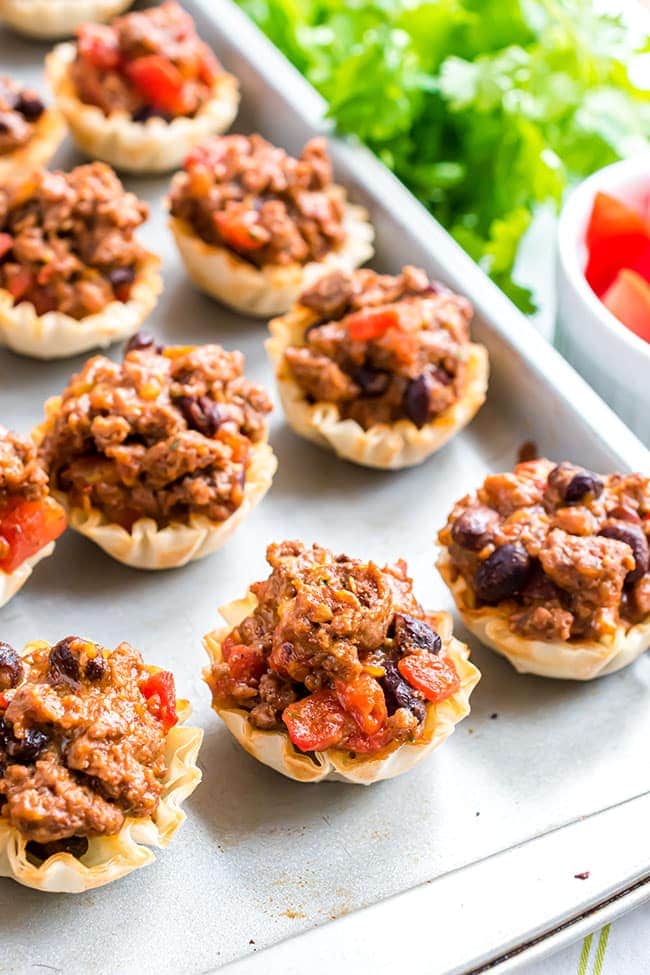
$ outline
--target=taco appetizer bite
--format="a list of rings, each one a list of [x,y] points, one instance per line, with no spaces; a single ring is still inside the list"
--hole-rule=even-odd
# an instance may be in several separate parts
[[[78,28],[76,43],[59,44],[46,59],[47,75],[59,107],[78,146],[91,157],[103,160],[119,169],[137,172],[164,172],[178,167],[191,149],[204,138],[227,130],[238,112],[239,96],[237,80],[225,71],[207,45],[199,38],[191,16],[174,0],[168,0],[161,5],[119,17],[109,25],[87,23]]]
[[[0,425],[0,606],[4,605],[25,583],[40,560],[52,554],[56,539],[66,530],[65,510],[49,495],[48,478],[36,455],[36,449],[30,440],[8,430]]]
[[[456,724],[469,713],[469,697],[481,674],[468,660],[469,649],[453,637],[451,619],[447,613],[426,613],[416,600],[404,561],[383,567],[294,541],[270,545],[266,555],[272,571],[266,580],[252,584],[245,597],[220,609],[224,624],[204,638],[211,665],[204,676],[212,692],[213,708],[246,751],[263,763],[298,781],[315,782],[328,778],[363,784],[397,776],[411,768],[451,734]]]
[[[202,778],[196,760],[202,737],[200,729],[181,726],[191,713],[187,702],[176,698],[173,674],[145,664],[139,652],[123,642],[112,651],[84,638],[70,636],[51,646],[42,640],[29,643],[20,654],[6,643],[0,641],[0,874],[41,891],[77,893],[106,884],[156,859],[149,848],[166,846],[186,817],[180,807]]]
[[[300,435],[334,451],[342,458],[373,468],[401,468],[418,464],[432,454],[473,418],[485,399],[488,376],[487,349],[470,341],[469,326],[472,313],[470,302],[429,279],[424,271],[407,265],[399,276],[382,275],[365,268],[350,274],[335,272],[320,278],[303,292],[293,310],[270,323],[271,336],[266,347],[275,369],[278,386],[288,424]]]
[[[455,506],[439,536],[442,552],[438,567],[455,600],[463,622],[484,643],[509,659],[517,670],[550,677],[586,680],[623,668],[650,647],[650,581],[648,543],[650,532],[650,479],[640,474],[599,475],[575,465],[539,459],[517,465],[512,473],[489,475],[477,491],[464,497]]]
[[[212,139],[199,146],[186,158],[184,170],[173,178],[170,200],[171,228],[189,275],[199,288],[238,311],[264,317],[286,311],[310,279],[332,268],[353,269],[372,257],[374,233],[365,210],[348,202],[344,188],[334,183],[332,169],[325,141],[319,137],[308,141],[297,159],[257,135],[233,135]]]
[[[45,422],[34,432],[43,462],[50,475],[52,491],[67,510],[71,527],[90,538],[117,560],[139,569],[173,568],[217,551],[268,490],[277,464],[267,440],[267,415],[272,407],[264,390],[243,376],[243,355],[217,346],[160,346],[150,337],[139,333],[130,343],[121,364],[99,355],[89,360],[61,396],[47,401]]]
[[[146,218],[149,208],[134,195],[125,191],[115,173],[103,163],[91,163],[66,172],[38,171],[19,187],[9,190],[0,188],[0,341],[16,352],[40,359],[64,358],[132,336],[154,306],[162,287],[158,258],[144,249],[134,235]]]
[[[13,29],[22,34],[41,39],[55,40],[72,35],[79,26],[87,21],[106,21],[127,9],[134,0],[0,0],[0,20],[4,21]]]
[[[47,164],[54,155],[65,135],[66,129],[65,123],[59,112],[52,108],[47,108],[38,93],[32,89],[23,87],[5,75],[0,75],[0,185],[4,186],[24,180],[29,172]]]

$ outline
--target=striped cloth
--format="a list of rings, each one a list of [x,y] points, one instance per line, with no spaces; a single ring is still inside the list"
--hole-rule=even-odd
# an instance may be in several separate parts
[[[522,975],[586,975],[650,975],[650,902],[642,907],[587,937],[582,941],[541,961],[523,968]]]

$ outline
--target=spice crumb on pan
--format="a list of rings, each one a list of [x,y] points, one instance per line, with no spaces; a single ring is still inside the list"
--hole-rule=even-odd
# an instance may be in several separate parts
[[[585,880],[589,879],[591,875],[590,871],[584,871],[574,875],[574,879]]]
[[[496,720],[498,717],[499,716],[497,712],[495,712],[490,715],[490,719],[492,720]]]
[[[518,463],[521,463],[536,460],[539,456],[539,451],[536,442],[531,440],[526,440],[519,446],[517,454]]]

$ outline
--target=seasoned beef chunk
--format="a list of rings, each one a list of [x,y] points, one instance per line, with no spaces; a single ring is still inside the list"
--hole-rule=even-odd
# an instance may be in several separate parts
[[[547,640],[596,639],[610,636],[621,621],[626,627],[647,617],[650,612],[650,585],[648,537],[650,533],[650,479],[640,474],[602,476],[567,462],[556,466],[544,458],[519,464],[512,473],[489,475],[479,490],[457,502],[439,539],[447,547],[453,568],[464,577],[480,603],[496,604],[507,601],[511,629],[526,638]]]
[[[89,360],[65,390],[60,407],[42,444],[41,455],[55,485],[66,492],[75,506],[84,506],[89,501],[110,520],[129,528],[138,517],[152,517],[161,525],[173,520],[187,520],[191,514],[202,514],[215,521],[223,521],[242,504],[251,446],[266,438],[266,415],[272,408],[264,389],[244,378],[242,354],[227,352],[218,345],[164,348],[148,343],[127,352],[121,365],[99,355]]]
[[[123,642],[112,653],[77,637],[68,637],[51,648],[38,644],[21,660],[22,673],[2,697],[0,708],[0,804],[3,816],[28,839],[45,845],[72,837],[118,833],[126,817],[144,818],[154,814],[158,806],[166,767],[164,755],[165,728],[155,709],[150,710],[143,688],[151,676],[138,652]]]
[[[423,271],[407,266],[399,276],[380,275],[365,268],[348,275],[336,270],[316,280],[300,297],[300,303],[315,316],[307,327],[301,344],[288,347],[284,359],[295,382],[310,401],[336,404],[343,419],[353,419],[365,429],[377,424],[390,424],[407,418],[420,428],[453,405],[463,393],[466,379],[471,307],[465,299],[431,283]]]
[[[273,570],[267,579],[250,586],[258,602],[253,612],[234,628],[222,644],[222,660],[213,665],[209,681],[217,704],[247,710],[252,726],[265,731],[286,727],[293,743],[304,752],[341,746],[356,752],[376,752],[393,742],[416,740],[422,732],[427,702],[445,700],[458,688],[458,678],[441,640],[415,597],[404,562],[384,567],[333,553],[316,545],[309,548],[296,541],[269,545],[266,558]]]
[[[191,153],[185,164],[185,171],[174,178],[170,200],[172,215],[189,223],[195,232],[209,244],[228,247],[255,266],[298,264],[321,260],[328,252],[339,247],[345,239],[343,198],[332,182],[332,171],[325,141],[319,137],[306,144],[299,157],[295,158],[258,135],[228,135],[211,138]],[[328,301],[337,300],[336,287]]]
[[[145,253],[133,235],[146,218],[149,208],[133,194],[125,192],[117,176],[105,163],[95,162],[66,172],[41,171],[29,177],[29,181],[17,190],[0,188],[0,244],[3,259],[0,263],[0,287],[10,292],[16,302],[31,302],[39,315],[56,310],[77,319],[99,312],[113,300],[128,300],[130,285],[112,283],[116,270],[129,271],[132,281]]]

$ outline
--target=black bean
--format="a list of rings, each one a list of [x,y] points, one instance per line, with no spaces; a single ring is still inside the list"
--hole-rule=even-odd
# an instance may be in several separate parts
[[[42,844],[32,841],[27,844],[27,852],[30,857],[41,862],[46,860],[50,857],[62,853],[68,853],[78,859],[84,856],[88,849],[88,838],[80,836],[74,836]]]
[[[370,366],[362,366],[353,376],[354,380],[360,387],[364,396],[371,397],[381,396],[387,389],[390,381],[390,377],[388,373],[384,371],[375,369]]]
[[[164,346],[156,342],[153,336],[144,331],[137,331],[127,343],[125,347],[125,355],[132,351],[154,348],[156,352],[162,352]]]
[[[486,505],[465,510],[453,524],[451,530],[451,535],[454,542],[462,548],[471,551],[480,551],[492,538],[499,521],[498,513]]]
[[[525,585],[529,576],[531,568],[531,561],[524,547],[518,543],[509,543],[499,547],[484,561],[479,565],[474,578],[474,589],[480,600],[486,603],[496,603],[518,594]]]
[[[145,122],[152,118],[160,118],[167,123],[172,122],[173,116],[163,111],[148,105],[143,105],[132,114],[132,120],[136,122]]]
[[[72,652],[71,645],[77,637],[68,637],[58,643],[51,649],[49,657],[49,679],[56,684],[66,684],[72,687],[78,687],[80,679],[80,667],[78,657]]]
[[[586,495],[590,494],[595,498],[600,496],[604,488],[603,481],[594,473],[587,470],[581,470],[575,473],[566,486],[563,499],[567,505],[579,503],[583,501]]]
[[[222,412],[217,404],[207,396],[201,396],[196,399],[184,396],[177,399],[175,403],[186,421],[190,429],[194,429],[206,436],[211,438],[215,435],[224,419]]]
[[[28,91],[23,91],[20,94],[15,105],[15,110],[21,113],[27,122],[36,122],[46,110],[42,100],[36,93]]]
[[[601,536],[623,542],[629,546],[632,550],[635,561],[635,567],[626,576],[625,583],[629,585],[638,582],[649,569],[650,559],[650,552],[647,538],[640,524],[620,521],[609,520],[599,532]]]
[[[3,747],[8,760],[12,763],[25,765],[34,763],[48,742],[48,736],[43,730],[36,728],[26,728],[24,738],[18,738],[14,736],[12,726],[4,720],[0,720],[0,746]]]
[[[24,671],[23,665],[17,652],[8,644],[4,642],[0,642],[0,692],[17,686],[22,679]]]
[[[106,663],[101,654],[96,654],[98,655],[88,660],[85,666],[84,673],[85,678],[90,681],[98,681],[102,679],[106,671]]]
[[[126,266],[124,267],[117,267],[110,271],[108,275],[108,279],[113,288],[115,289],[121,286],[132,284],[135,279],[136,271],[135,267],[131,266]]]
[[[398,708],[406,708],[413,713],[419,723],[424,720],[426,712],[425,702],[416,694],[414,689],[404,680],[398,669],[396,662],[388,659],[384,665],[385,675],[378,680],[384,692],[388,714],[394,714]]]
[[[430,376],[425,373],[409,382],[404,394],[403,406],[408,417],[418,428],[423,426],[429,421],[431,410],[431,391],[432,381]]]
[[[438,654],[442,646],[441,638],[426,622],[406,614],[397,613],[394,617],[394,636],[395,644],[401,655],[423,649],[433,654]]]

